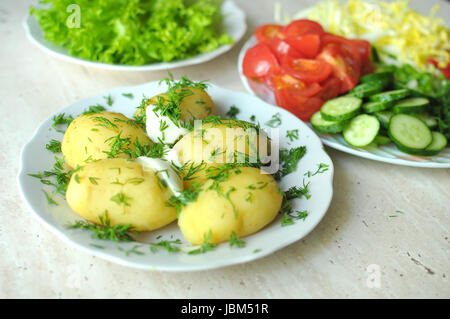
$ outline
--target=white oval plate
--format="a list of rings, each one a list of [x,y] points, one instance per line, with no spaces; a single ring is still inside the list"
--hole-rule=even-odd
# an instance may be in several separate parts
[[[270,129],[263,124],[272,118],[272,114],[279,113],[282,121],[280,129],[280,147],[284,148],[305,145],[308,151],[300,161],[296,171],[284,177],[280,184],[281,189],[285,190],[294,185],[302,186],[303,180],[311,182],[309,186],[311,197],[293,200],[293,208],[300,211],[307,210],[309,214],[305,220],[297,220],[294,225],[282,227],[280,222],[281,216],[261,231],[244,239],[247,245],[243,248],[229,247],[228,243],[222,244],[212,251],[199,255],[190,255],[180,252],[171,254],[166,251],[150,252],[148,243],[163,240],[180,239],[187,246],[175,222],[168,226],[150,233],[144,233],[138,236],[138,242],[120,243],[93,239],[90,232],[76,229],[69,229],[65,226],[81,219],[68,206],[63,198],[55,195],[58,206],[49,206],[43,192],[43,184],[37,179],[26,174],[52,169],[54,155],[45,149],[45,145],[52,139],[61,140],[63,135],[51,129],[52,117],[63,112],[67,115],[78,116],[91,105],[104,104],[104,97],[110,95],[114,102],[108,110],[122,113],[128,117],[132,116],[143,95],[149,97],[166,91],[166,83],[151,82],[140,86],[116,88],[95,97],[79,101],[62,109],[43,122],[21,152],[21,162],[18,177],[18,182],[22,197],[36,217],[61,238],[67,242],[89,253],[123,265],[143,269],[166,271],[195,271],[216,268],[229,265],[247,262],[267,255],[299,240],[308,234],[320,221],[326,213],[332,198],[333,165],[320,140],[310,128],[297,118],[288,112],[268,104],[253,96],[244,93],[231,91],[211,84],[208,91],[216,105],[218,115],[224,116],[232,104],[240,109],[238,119],[247,120],[254,114],[263,128]],[[285,138],[286,130],[299,129],[299,139],[292,142]],[[328,171],[309,177],[305,175],[308,171],[315,172],[320,163],[328,165]],[[145,254],[139,255],[129,252],[134,247]],[[121,93],[133,93],[134,99],[125,98]]]
[[[28,16],[24,22],[24,26],[28,37],[30,41],[45,52],[54,57],[73,63],[89,67],[93,67],[110,70],[127,71],[144,71],[165,70],[203,63],[209,61],[222,54],[230,50],[242,37],[246,30],[245,13],[231,0],[225,0],[222,6],[222,13],[224,16],[224,25],[229,35],[233,40],[233,45],[224,45],[210,52],[204,53],[190,58],[172,62],[156,63],[138,66],[128,65],[109,64],[87,60],[69,55],[66,49],[51,42],[45,39],[44,34],[36,20],[33,16]]]
[[[450,168],[450,146],[445,149],[436,156],[426,157],[412,155],[402,152],[392,143],[377,147],[357,148],[349,145],[344,139],[341,134],[324,134],[317,132],[324,144],[335,149],[361,157],[369,159],[398,165],[409,166],[433,168]],[[243,46],[240,52],[238,60],[238,69],[241,80],[247,91],[265,101],[273,105],[277,105],[275,99],[273,92],[265,85],[248,79],[243,75],[242,68],[242,62],[246,51],[251,47],[257,43],[256,38],[252,36]],[[312,126],[308,123],[310,127]]]

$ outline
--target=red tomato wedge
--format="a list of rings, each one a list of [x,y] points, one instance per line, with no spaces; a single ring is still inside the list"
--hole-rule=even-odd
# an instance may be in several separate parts
[[[290,56],[294,58],[302,58],[303,56],[302,54],[291,45],[287,42],[279,38],[272,38],[268,43],[268,44],[274,53],[278,60],[279,61],[281,61],[284,56]]]
[[[285,89],[275,91],[275,96],[277,104],[283,108],[289,111],[304,121],[309,121],[311,116],[320,109],[324,102],[324,101],[319,98],[315,97],[305,97],[299,94],[296,90]]]
[[[448,64],[446,68],[439,68],[439,65],[437,61],[431,58],[430,57],[427,61],[432,64],[442,72],[447,79],[450,79],[450,61]]]
[[[332,99],[338,96],[340,91],[341,86],[341,82],[338,78],[332,77],[328,78],[328,79],[321,83],[322,88],[321,91],[315,96],[325,101]]]
[[[288,38],[285,40],[289,44],[299,52],[306,58],[311,59],[315,58],[319,52],[321,43],[320,39],[320,35],[316,34],[308,34],[306,35]]]
[[[275,24],[266,24],[260,26],[254,31],[254,35],[258,41],[259,42],[267,42],[272,39],[276,38],[280,38],[282,37],[282,33],[281,32],[283,28],[283,26]]]
[[[324,30],[320,24],[314,21],[305,19],[301,19],[299,20],[295,20],[290,23],[282,29],[282,32],[285,37],[295,37],[304,35],[309,34],[320,34],[324,32]]]
[[[296,78],[305,82],[320,82],[326,79],[330,75],[333,70],[331,66],[326,61],[322,60],[302,59],[300,58],[298,59],[287,56],[285,56],[282,61],[282,66],[285,71],[289,74]]]
[[[267,76],[270,72],[278,71],[279,65],[277,59],[270,49],[268,45],[263,43],[258,43],[247,51],[244,57],[243,62],[243,74],[248,77],[260,77]]]
[[[361,61],[364,63],[370,60],[371,54],[371,45],[369,41],[358,39],[355,39],[351,40],[356,46],[357,47],[361,57]]]
[[[351,55],[339,45],[335,44],[328,44],[322,51],[318,56],[318,60],[326,61],[330,65],[332,66],[334,76],[338,78],[341,82],[341,88],[339,92],[341,94],[346,92],[353,88],[357,84],[359,80],[360,74],[360,61],[354,59],[353,55]]]
[[[279,90],[286,89],[293,90],[297,91],[299,95],[307,97],[313,96],[322,91],[322,86],[315,82],[313,83],[307,83],[297,79],[288,74],[274,74],[270,80],[271,84],[270,86],[275,90]]]

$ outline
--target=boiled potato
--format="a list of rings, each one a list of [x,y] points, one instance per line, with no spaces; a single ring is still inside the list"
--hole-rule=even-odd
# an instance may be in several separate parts
[[[155,171],[145,169],[136,161],[116,158],[114,159],[105,159],[90,163],[84,166],[72,175],[66,194],[68,204],[77,214],[94,223],[99,223],[99,217],[108,212],[111,225],[120,225],[131,224],[136,231],[150,231],[165,226],[176,219],[176,209],[166,205],[166,201],[172,196],[172,192],[163,184]]]
[[[215,107],[214,103],[208,94],[204,89],[196,88],[184,88],[176,90],[176,92],[180,92],[186,96],[182,100],[179,108],[181,113],[180,120],[187,122],[191,120],[198,119],[203,119],[211,115],[215,115]],[[146,108],[149,106],[152,107],[158,102],[158,99],[168,100],[167,94],[160,94],[149,99],[147,105],[143,107],[138,108],[134,116],[137,117],[141,117],[145,115]]]
[[[73,168],[77,167],[77,164],[81,166],[93,161],[110,157],[128,157],[122,153],[116,155],[112,154],[106,154],[111,151],[111,145],[115,142],[121,143],[121,147],[134,149],[134,145],[136,138],[142,144],[147,144],[151,142],[144,130],[122,114],[118,113],[104,111],[104,112],[82,115],[71,122],[65,134],[62,142],[61,149],[67,164]]]
[[[250,167],[237,167],[227,170],[226,166],[217,166],[217,174],[225,173],[229,176],[219,183],[213,179],[208,179],[201,187],[201,191],[196,199],[183,207],[179,215],[178,224],[185,239],[192,244],[197,245],[202,244],[206,235],[211,233],[210,243],[217,243],[228,241],[232,232],[241,237],[249,235],[260,230],[272,221],[281,209],[282,195],[276,182],[270,174],[262,174],[259,169]]]
[[[264,135],[260,135],[258,131],[249,123],[243,121],[231,120],[220,120],[218,119],[213,122],[202,123],[202,125],[194,128],[192,132],[183,136],[181,140],[176,143],[173,148],[177,152],[179,161],[183,165],[189,162],[194,163],[198,163],[205,162],[209,164],[216,163],[231,163],[235,162],[242,163],[246,162],[255,163],[258,161],[258,154],[260,159],[264,158],[269,154],[270,148],[270,140]],[[260,141],[262,146],[260,147]]]

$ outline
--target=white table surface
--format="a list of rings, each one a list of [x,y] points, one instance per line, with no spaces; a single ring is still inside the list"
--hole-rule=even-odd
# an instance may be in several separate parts
[[[27,39],[22,24],[31,1],[1,0],[0,5],[0,173],[0,298],[275,298],[450,298],[450,169],[426,169],[396,166],[363,159],[327,148],[335,166],[334,188],[335,194],[331,205],[324,219],[312,233],[302,240],[272,255],[251,263],[198,273],[163,273],[130,269],[91,256],[65,244],[34,219],[20,198],[16,182],[20,150],[33,133],[40,122],[59,109],[79,99],[95,96],[108,89],[120,86],[134,85],[163,78],[167,72],[118,72],[90,69],[54,59],[33,46]],[[197,80],[208,79],[221,86],[244,92],[236,67],[241,41],[233,50],[206,64],[173,70],[174,77],[185,75]],[[257,1],[235,0],[247,12],[249,28],[244,40],[248,38],[256,26],[273,20],[273,1]],[[441,3],[440,15],[450,21],[450,3],[438,0],[422,1],[411,1],[414,8],[427,13],[434,3]],[[380,288],[370,288],[367,284],[369,264],[380,268]],[[312,4],[316,1],[285,0],[280,2],[290,13]]]

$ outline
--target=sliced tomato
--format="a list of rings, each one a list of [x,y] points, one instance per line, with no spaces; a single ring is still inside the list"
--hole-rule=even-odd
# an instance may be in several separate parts
[[[270,78],[271,86],[274,90],[280,90],[284,89],[295,90],[300,95],[307,97],[313,96],[319,93],[322,89],[321,85],[315,82],[313,83],[307,83],[295,78],[289,74],[283,73],[275,74]]]
[[[294,58],[302,58],[303,56],[302,54],[291,45],[287,42],[279,38],[272,38],[268,43],[268,44],[277,58],[279,62],[282,60],[284,56],[290,56]]]
[[[275,96],[277,104],[285,109],[289,111],[304,121],[309,121],[312,115],[320,109],[324,102],[324,101],[319,98],[315,97],[307,97],[300,95],[297,91],[293,90],[285,89],[275,91]]]
[[[447,67],[443,68],[439,68],[439,65],[437,61],[431,58],[430,57],[427,61],[432,64],[442,72],[447,79],[450,79],[450,61],[447,65]]]
[[[316,34],[306,34],[306,35],[288,38],[286,38],[286,42],[289,44],[299,52],[306,58],[311,59],[315,58],[319,52],[320,48],[320,35]]]
[[[295,20],[290,23],[283,28],[282,32],[285,37],[295,37],[304,35],[309,34],[320,34],[324,32],[324,30],[320,24],[314,21],[305,19],[301,19],[299,20]]]
[[[363,64],[361,70],[361,76],[373,73],[375,72],[375,68],[372,61],[370,59],[364,63]]]
[[[282,32],[283,26],[276,24],[266,24],[258,27],[254,32],[254,34],[258,42],[267,42],[272,39],[282,37]]]
[[[332,99],[338,96],[340,92],[341,86],[341,82],[338,78],[332,77],[328,78],[328,79],[321,83],[321,87],[322,87],[321,91],[316,95],[314,96],[326,101]]]
[[[330,75],[333,70],[331,66],[327,62],[323,60],[303,59],[298,59],[287,56],[285,56],[282,61],[282,66],[285,71],[292,76],[305,82],[320,82],[326,79]]]
[[[243,60],[243,74],[248,77],[262,77],[266,76],[272,72],[278,71],[279,67],[279,64],[276,57],[272,52],[267,44],[263,43],[259,43],[247,50]]]
[[[334,76],[338,78],[341,82],[340,94],[344,93],[351,89],[358,83],[360,75],[360,69],[361,65],[359,60],[355,60],[354,56],[349,53],[344,47],[338,44],[331,43],[326,46],[319,55],[317,59],[327,62],[328,64],[332,66]]]
[[[362,63],[364,63],[370,60],[371,54],[371,45],[368,41],[360,39],[355,39],[351,40],[356,46],[357,47],[360,54]]]

